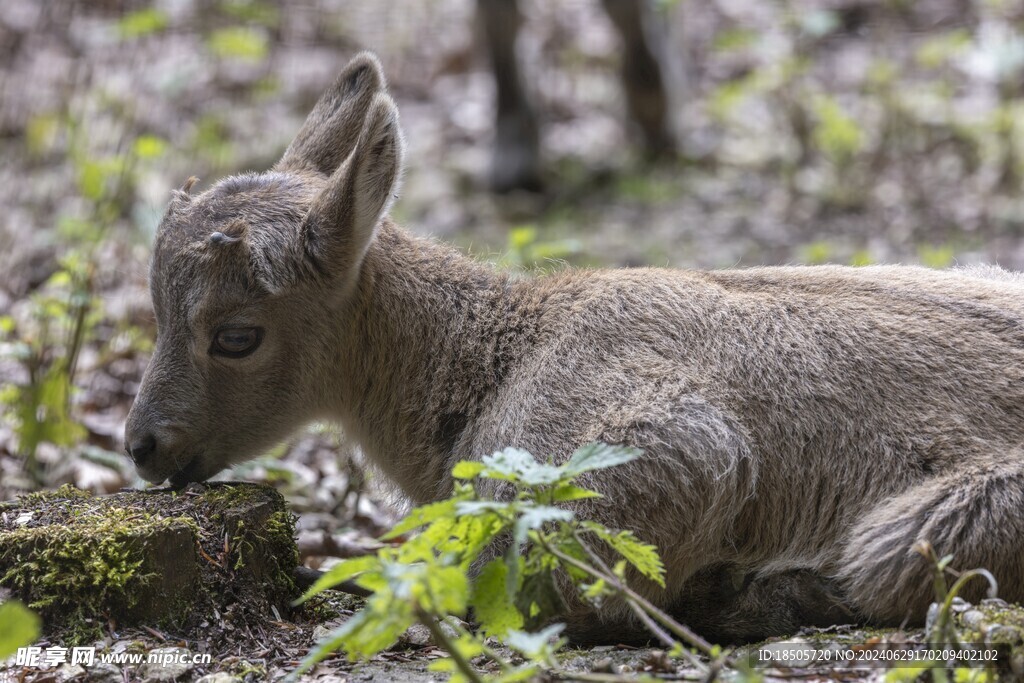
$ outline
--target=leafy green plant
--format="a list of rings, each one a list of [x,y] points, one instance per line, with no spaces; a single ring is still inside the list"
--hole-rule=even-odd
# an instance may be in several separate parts
[[[223,13],[238,20],[270,27],[276,27],[280,21],[280,12],[273,4],[256,0],[225,0],[218,5]]]
[[[36,614],[25,607],[18,601],[10,600],[0,604],[0,660],[12,655],[21,647],[29,645],[38,638],[41,627],[41,620]]]
[[[915,59],[917,63],[926,68],[935,69],[940,68],[963,54],[971,46],[972,36],[967,30],[959,28],[951,31],[940,33],[923,40],[915,52]]]
[[[875,261],[869,249],[857,249],[850,257],[848,261],[848,265],[858,267],[872,265]]]
[[[813,136],[815,146],[839,168],[846,168],[858,152],[862,149],[864,134],[854,118],[847,114],[836,100],[823,94],[814,99],[814,110],[817,120]]]
[[[835,256],[835,250],[834,246],[831,242],[824,240],[818,240],[802,246],[800,250],[800,257],[801,261],[809,265],[818,265],[831,262]]]
[[[846,111],[835,98],[825,95],[818,95],[813,100],[814,123],[811,137],[814,149],[827,161],[832,172],[831,182],[826,187],[826,198],[829,203],[844,208],[860,207],[866,198],[870,181],[856,163],[865,146],[865,133],[855,118]]]
[[[629,586],[629,577],[664,585],[664,570],[656,549],[631,534],[578,518],[568,503],[600,496],[574,483],[581,474],[630,462],[640,454],[634,449],[593,443],[578,449],[562,466],[537,461],[530,453],[512,447],[475,461],[462,461],[453,468],[454,493],[447,499],[416,508],[385,537],[392,540],[414,534],[400,544],[382,549],[377,555],[346,560],[330,570],[302,597],[304,601],[348,579],[372,593],[363,609],[323,641],[305,658],[295,676],[336,650],[343,649],[352,659],[369,657],[391,646],[413,623],[423,624],[451,657],[432,664],[433,670],[451,674],[453,681],[484,681],[471,662],[478,657],[499,667],[493,681],[523,681],[544,670],[561,671],[554,654],[564,644],[559,623],[533,631],[559,613],[564,606],[562,590],[575,590],[579,598],[595,606],[609,600],[621,600],[671,651],[707,673],[724,661],[723,653],[656,607]],[[527,660],[520,666],[511,665],[485,643],[486,636],[497,637]],[[470,608],[480,627],[473,633],[452,617],[466,616]],[[689,649],[717,659],[711,667]]]
[[[989,584],[989,597],[996,597],[998,585],[993,575],[988,570],[980,568],[961,572],[954,571],[951,567],[953,556],[947,555],[939,558],[930,543],[921,540],[913,549],[927,559],[933,567],[933,584],[936,601],[939,607],[933,627],[928,634],[929,644],[940,649],[941,645],[962,645],[953,624],[952,615],[953,603],[965,585],[973,579],[982,578]],[[951,572],[956,578],[952,586],[949,586],[946,575]]]
[[[131,39],[154,34],[162,31],[169,25],[169,17],[162,11],[155,8],[147,8],[128,13],[118,22],[118,28],[122,38]]]
[[[190,143],[190,153],[200,156],[208,165],[215,169],[222,170],[229,168],[234,161],[235,155],[235,149],[231,142],[226,124],[214,115],[209,114],[202,117],[197,121],[194,134]]]
[[[32,116],[26,124],[25,135],[25,145],[30,157],[37,159],[42,157],[54,148],[60,129],[60,120],[58,116],[52,113],[43,113]]]
[[[130,211],[139,165],[157,160],[165,153],[166,143],[160,137],[144,134],[127,140],[122,153],[102,157],[91,152],[88,133],[81,124],[66,116],[53,121],[66,132],[67,158],[75,173],[76,188],[83,201],[84,210],[60,218],[56,229],[65,246],[58,261],[59,267],[16,313],[0,317],[0,355],[15,361],[21,366],[23,379],[0,389],[0,413],[13,424],[26,474],[37,484],[43,483],[43,472],[36,456],[40,443],[51,443],[61,447],[75,446],[86,436],[86,430],[72,415],[75,376],[82,350],[92,338],[103,317],[102,302],[95,292],[96,252],[112,223]],[[145,339],[135,329],[122,330],[122,339]]]
[[[212,53],[219,57],[236,59],[244,61],[259,62],[266,57],[268,50],[268,38],[262,30],[244,27],[230,27],[213,32],[208,39],[208,46]]]
[[[715,89],[708,100],[708,110],[713,119],[722,124],[731,123],[731,118],[735,116],[740,104],[749,98],[758,96],[771,91],[779,86],[783,69],[764,67],[752,71],[740,77],[724,82]]]
[[[921,264],[929,268],[942,269],[947,268],[953,264],[955,257],[955,251],[953,247],[949,245],[940,245],[936,246],[928,245],[921,245],[918,249],[918,256]]]
[[[531,224],[512,228],[508,235],[508,245],[505,253],[500,260],[503,265],[525,268],[536,267],[539,263],[561,260],[580,252],[581,246],[577,240],[540,240],[537,228]]]
[[[617,193],[624,198],[642,202],[648,205],[667,202],[679,197],[682,193],[677,180],[673,178],[658,177],[648,173],[631,173],[622,175],[617,181],[616,186]]]
[[[7,418],[13,423],[20,453],[25,462],[27,474],[37,481],[41,481],[42,473],[36,457],[37,448],[43,441],[66,447],[76,443],[86,434],[84,428],[72,418],[70,409],[74,378],[80,353],[98,319],[98,313],[91,294],[93,265],[70,252],[62,260],[62,266],[32,298],[30,318],[20,323],[10,316],[0,317],[0,330],[4,340],[0,353],[18,361],[25,371],[26,381],[20,384],[10,384],[0,391],[0,407]]]

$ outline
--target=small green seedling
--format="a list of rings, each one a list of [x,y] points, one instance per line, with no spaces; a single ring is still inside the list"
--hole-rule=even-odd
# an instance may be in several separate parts
[[[643,577],[664,587],[664,567],[656,549],[626,531],[618,531],[576,517],[570,502],[600,496],[574,482],[582,473],[627,463],[641,454],[635,449],[596,443],[579,448],[563,465],[541,462],[524,450],[508,448],[476,461],[462,461],[452,469],[456,482],[452,497],[416,508],[384,538],[394,540],[412,533],[403,543],[382,549],[376,555],[349,559],[333,567],[301,598],[300,603],[348,579],[373,593],[363,609],[312,650],[295,672],[296,676],[336,650],[344,650],[351,659],[367,658],[393,645],[411,625],[422,622],[451,657],[431,664],[433,670],[451,674],[451,681],[523,681],[545,669],[558,673],[559,667],[554,655],[565,642],[559,636],[564,626],[548,623],[559,613],[563,599],[554,576],[567,576],[581,598],[595,605],[614,596],[624,601],[675,656],[684,656],[705,672],[709,667],[679,641],[712,657],[722,657],[722,653],[656,608],[628,586],[627,576]],[[525,664],[512,666],[485,644],[484,637],[494,636],[525,657]],[[494,662],[501,673],[489,679],[477,672],[471,661],[479,657]],[[480,628],[472,633],[453,617],[465,617],[470,609]]]

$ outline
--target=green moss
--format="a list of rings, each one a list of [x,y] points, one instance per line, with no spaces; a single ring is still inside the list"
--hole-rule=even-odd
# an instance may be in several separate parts
[[[231,667],[231,673],[241,679],[245,679],[251,675],[253,680],[265,680],[267,677],[267,670],[265,664],[257,662],[253,662],[246,660],[241,660]]]
[[[210,506],[212,517],[224,525],[224,531],[229,537],[229,553],[226,560],[235,572],[249,571],[257,581],[269,585],[266,595],[275,596],[274,600],[282,610],[301,592],[294,581],[293,573],[300,560],[295,540],[294,516],[284,509],[284,503],[280,493],[261,487],[235,485],[212,487],[204,496]],[[268,495],[280,499],[280,509],[263,518]],[[260,556],[253,562],[252,554],[257,548]]]
[[[297,618],[314,623],[323,623],[337,618],[348,612],[354,612],[365,607],[365,599],[336,591],[335,595],[327,593],[315,596],[301,604],[294,613]]]
[[[0,566],[7,569],[0,578],[1,584],[14,590],[27,601],[29,607],[52,619],[58,619],[71,635],[72,642],[81,642],[101,636],[102,623],[94,617],[111,611],[127,611],[134,607],[137,593],[154,576],[141,571],[146,562],[145,544],[138,540],[188,520],[157,518],[147,514],[113,507],[92,512],[89,519],[78,519],[74,526],[51,525],[19,529],[5,533],[0,551]]]
[[[223,509],[233,508],[248,503],[264,501],[266,494],[266,490],[258,486],[229,485],[210,483],[203,495],[204,499],[211,505]]]
[[[979,643],[1004,644],[1012,647],[1014,652],[1024,654],[1024,606],[1002,603],[1002,601],[985,601],[962,613],[957,614],[955,621],[959,635],[964,642]],[[973,618],[972,612],[978,612],[983,616],[980,620]]]
[[[78,500],[91,498],[93,494],[77,488],[70,484],[65,484],[57,489],[53,490],[35,492],[19,496],[17,500],[0,503],[0,510],[8,510],[33,507],[49,502],[59,500]]]
[[[1019,631],[1024,637],[1024,606],[1009,604],[999,604],[994,602],[984,602],[976,608],[983,613],[989,621],[1013,628]]]
[[[264,619],[270,604],[286,615],[290,601],[299,594],[292,575],[299,558],[294,542],[294,521],[279,493],[265,486],[244,485],[216,485],[184,495],[162,492],[126,492],[98,498],[72,488],[32,495],[4,505],[5,515],[0,522],[0,583],[42,614],[48,633],[59,633],[62,642],[81,643],[99,638],[108,622],[123,625],[149,623],[184,633],[197,627],[212,610],[223,612],[225,604],[242,604],[233,619]]]
[[[270,549],[276,565],[271,577],[276,590],[285,595],[297,596],[299,592],[293,577],[295,567],[299,565],[300,557],[294,539],[295,530],[294,523],[294,517],[290,512],[280,511],[272,514],[265,523],[264,528],[265,536],[262,538]]]
[[[1002,681],[1005,674],[1007,680],[1020,680],[1019,676],[1024,669],[1024,606],[986,600],[963,612],[955,614],[953,621],[960,641],[975,647],[997,647],[1001,651],[1000,663],[995,671]]]

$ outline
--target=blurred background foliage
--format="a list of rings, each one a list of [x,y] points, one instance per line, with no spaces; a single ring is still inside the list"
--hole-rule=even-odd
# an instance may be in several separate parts
[[[408,172],[395,217],[411,229],[450,240],[506,268],[548,270],[573,265],[713,267],[762,264],[911,262],[936,267],[984,260],[1024,268],[1024,122],[1024,0],[661,0],[651,3],[648,28],[670,91],[678,157],[650,166],[637,153],[618,78],[619,38],[596,0],[520,0],[523,22],[517,50],[527,87],[541,118],[546,192],[495,197],[485,190],[493,136],[494,87],[471,0],[308,0],[274,3],[264,0],[90,0],[0,0],[0,497],[69,481],[102,492],[137,482],[119,451],[124,420],[155,334],[145,284],[147,251],[170,190],[194,174],[208,183],[226,173],[268,167],[280,154],[325,86],[354,52],[369,48],[380,54],[402,113],[408,144]],[[324,426],[233,474],[278,482],[315,528],[326,519],[360,520],[372,530],[387,522],[363,494],[364,476],[340,436]]]

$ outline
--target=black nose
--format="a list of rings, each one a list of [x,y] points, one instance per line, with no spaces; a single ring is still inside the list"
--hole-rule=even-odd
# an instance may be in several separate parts
[[[145,461],[156,451],[157,445],[155,436],[151,434],[145,434],[142,438],[135,442],[130,444],[126,444],[126,449],[129,455],[135,464],[140,466],[144,465]]]

